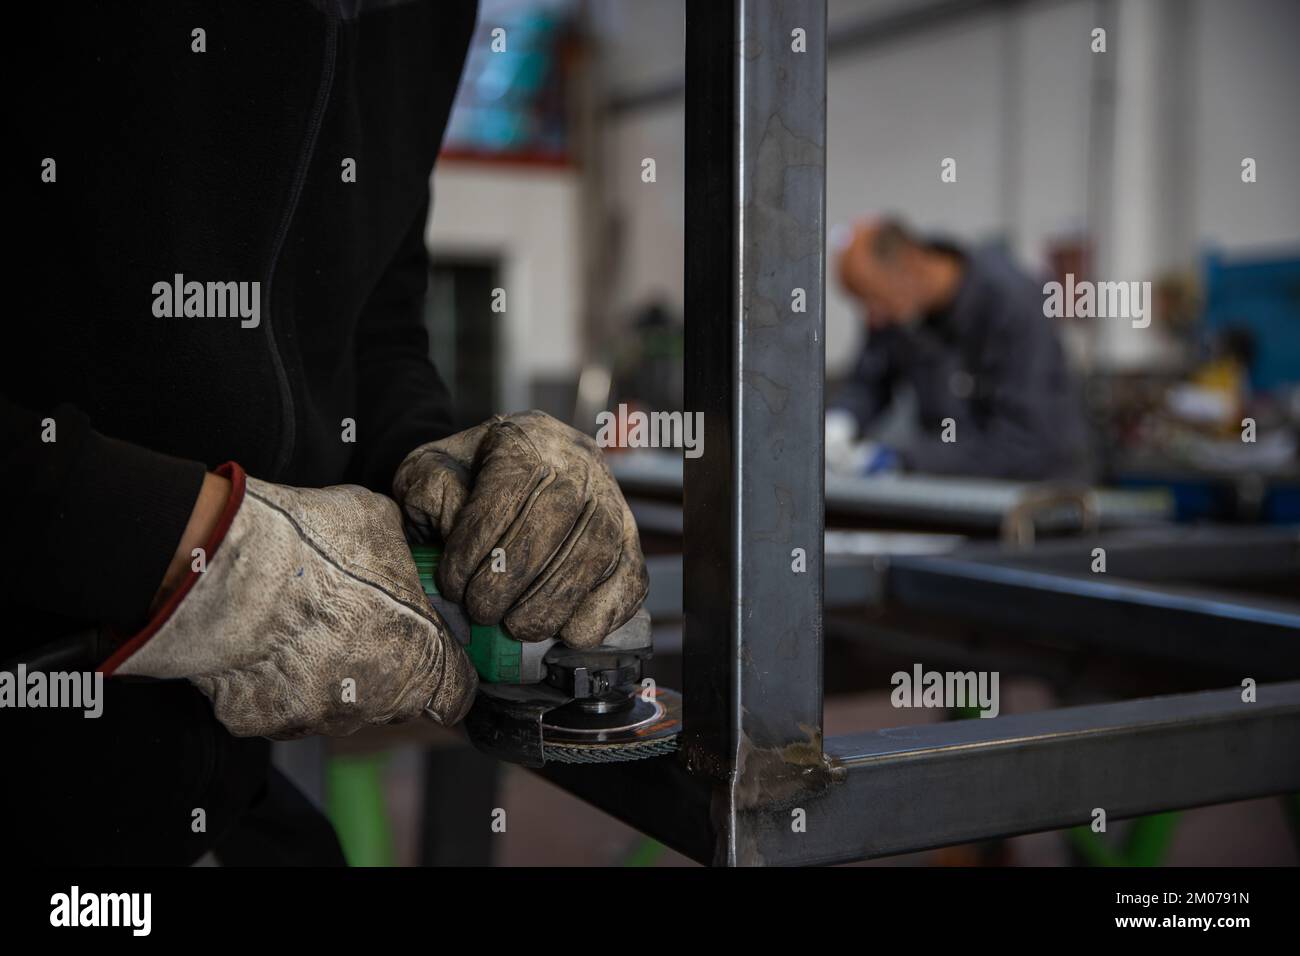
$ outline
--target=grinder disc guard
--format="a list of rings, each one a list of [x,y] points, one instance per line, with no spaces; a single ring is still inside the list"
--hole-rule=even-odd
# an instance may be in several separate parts
[[[578,702],[546,684],[524,685],[481,684],[474,704],[464,724],[474,746],[494,757],[538,768],[549,762],[598,763],[644,759],[674,752],[681,727],[681,696],[674,691],[656,687],[652,692],[634,684],[618,690],[632,702],[628,708],[597,713],[575,706]]]
[[[548,761],[589,763],[641,759],[674,752],[681,727],[681,697],[676,692],[656,687],[653,692],[634,687],[631,708],[619,712],[596,715],[574,710],[577,701],[547,713],[542,717],[543,757]]]
[[[643,663],[652,656],[651,621],[643,608],[593,648],[570,648],[554,639],[531,643],[515,641],[499,626],[474,625],[459,606],[440,596],[436,577],[442,551],[437,545],[412,544],[412,555],[426,598],[465,648],[480,678],[479,689],[465,724],[471,742],[485,753],[504,760],[539,768],[549,761],[591,763],[642,759],[673,752],[681,725],[681,697],[674,691],[641,686]]]

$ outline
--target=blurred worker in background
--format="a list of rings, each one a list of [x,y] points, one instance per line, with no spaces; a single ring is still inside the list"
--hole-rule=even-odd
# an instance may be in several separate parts
[[[1052,320],[1044,316],[1041,286],[994,251],[965,251],[944,243],[922,241],[896,220],[861,221],[842,237],[832,253],[841,286],[864,308],[869,337],[850,377],[826,405],[826,453],[828,469],[837,474],[864,475],[900,470],[1025,480],[1080,479],[1087,477],[1087,436],[1081,403]],[[915,394],[919,433],[905,444],[890,448],[861,438],[886,409],[899,386],[907,384]]]

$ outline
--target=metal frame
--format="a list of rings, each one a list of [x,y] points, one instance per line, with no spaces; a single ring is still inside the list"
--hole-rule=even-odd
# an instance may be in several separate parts
[[[705,415],[705,453],[684,465],[684,670],[686,766],[717,784],[718,862],[737,863],[744,849],[741,816],[756,776],[778,771],[798,777],[808,768],[790,765],[784,755],[802,753],[813,768],[821,768],[823,483],[824,281],[825,4],[819,0],[739,0],[687,5],[686,206],[685,310],[700,319],[686,323],[685,405]],[[793,29],[806,31],[807,52],[792,51]],[[792,311],[797,289],[803,291],[804,312]],[[794,572],[798,548],[805,568]]]
[[[974,532],[991,537],[1008,526],[1027,526],[1043,532],[1074,533],[1086,530],[1077,503],[1044,509],[1039,505],[1045,494],[1060,494],[1060,485],[989,479],[959,478],[912,474],[863,478],[828,475],[824,497],[827,514],[846,520],[859,518],[875,527],[939,528]],[[672,533],[681,532],[680,509],[657,499],[680,499],[682,488],[682,461],[615,460],[611,466],[634,511],[650,530]],[[1173,497],[1163,490],[1127,490],[1088,488],[1088,517],[1101,530],[1161,525],[1174,517]],[[1078,497],[1083,489],[1070,488],[1071,493]]]
[[[1011,633],[1040,634],[1109,652],[1203,666],[1239,679],[1276,680],[1300,678],[1300,601],[1237,593],[1229,585],[1266,573],[1280,580],[1300,580],[1297,533],[1289,528],[1196,530],[1158,536],[1139,535],[1061,542],[1020,554],[972,546],[948,555],[907,556],[890,559],[884,591],[899,606],[993,626]],[[1103,544],[1110,566],[1107,573],[1091,573],[1092,549]]]
[[[1100,806],[1110,819],[1300,788],[1300,683],[1262,685],[1258,703],[1244,703],[1235,689],[898,729],[822,740],[823,462],[822,450],[825,82],[825,0],[713,0],[687,4],[686,211],[686,405],[705,416],[704,456],[685,462],[683,569],[685,720],[681,758],[597,767],[548,765],[541,774],[695,859],[722,865],[837,862],[1087,822]],[[807,53],[791,51],[791,29],[806,30]],[[807,311],[791,311],[792,289],[805,289]],[[793,550],[803,549],[805,566],[796,571]]]
[[[1055,541],[1024,552],[970,543],[945,554],[826,554],[824,561],[824,607],[828,609],[885,608],[954,619],[1018,638],[1047,638],[1054,644],[1198,667],[1235,680],[1247,675],[1259,681],[1300,679],[1300,602],[1236,591],[1231,587],[1257,579],[1300,580],[1300,533],[1289,528],[1177,527],[1154,531]],[[679,557],[663,555],[648,558],[651,586],[647,606],[656,621],[678,620],[682,610],[683,565]],[[1104,547],[1110,565],[1106,574],[1091,573],[1094,547]]]
[[[733,798],[668,759],[617,769],[548,766],[543,772],[551,780],[698,861],[731,864],[819,864],[843,862],[1092,822],[1094,808],[1104,808],[1108,820],[1295,790],[1300,784],[1300,682],[1260,686],[1258,703],[1245,704],[1236,689],[1160,697],[1018,715],[907,727],[831,738],[826,742],[824,772],[801,758],[792,764],[809,768],[801,778],[765,764]],[[791,827],[795,809],[804,811],[804,832]]]

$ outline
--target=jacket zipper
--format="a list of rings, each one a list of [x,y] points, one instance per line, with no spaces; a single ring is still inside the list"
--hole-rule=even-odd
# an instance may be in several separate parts
[[[291,186],[289,200],[275,235],[269,269],[265,283],[266,333],[279,387],[281,415],[281,431],[271,479],[280,480],[294,453],[296,441],[296,415],[294,399],[287,372],[275,337],[272,298],[275,275],[284,243],[296,213],[314,153],[324,114],[331,96],[336,67],[339,15],[335,4],[324,5],[327,29],[325,53],[321,76],[307,130]]]

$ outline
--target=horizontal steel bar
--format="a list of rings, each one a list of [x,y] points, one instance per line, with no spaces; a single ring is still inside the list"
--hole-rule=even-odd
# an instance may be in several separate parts
[[[755,837],[758,853],[788,863],[845,861],[1088,823],[1100,807],[1110,820],[1300,789],[1300,682],[1259,686],[1257,703],[1243,703],[1241,689],[1196,693],[861,734],[829,739],[826,753],[846,777],[812,806],[807,834],[789,834],[789,827],[771,829],[777,837]]]
[[[828,608],[874,605],[882,599],[886,565],[865,558],[839,557],[826,559],[824,571],[824,606]],[[651,586],[644,606],[655,622],[680,619],[682,613],[682,558],[675,555],[649,556],[646,561]]]
[[[731,852],[723,853],[713,823],[714,801],[723,797],[670,758],[619,767],[547,767],[542,773],[560,785],[698,861],[749,864],[818,864],[843,862],[1088,823],[1100,807],[1109,821],[1169,810],[1300,790],[1300,682],[1258,686],[1258,702],[1244,703],[1237,688],[1032,713],[883,730],[827,739],[825,772],[808,765],[805,755],[750,753],[749,759],[780,760],[807,770],[803,780],[775,771],[743,794],[734,809]],[[802,809],[802,827],[793,826]]]
[[[888,573],[887,593],[903,607],[1001,627],[1013,631],[1070,640],[1119,652],[1211,666],[1235,676],[1274,680],[1300,676],[1300,605],[1266,598],[1119,580],[1104,574],[1089,576],[1042,571],[952,556],[894,558]]]
[[[985,544],[967,545],[959,556],[991,563],[1036,570],[1090,575],[1096,547],[1104,548],[1107,577],[1146,582],[1162,581],[1205,584],[1255,583],[1266,580],[1300,582],[1300,528],[1285,526],[1200,525],[1167,527],[1112,532],[1098,537],[1042,540],[1029,550],[1018,551]]]
[[[852,478],[838,475],[826,476],[825,498],[826,514],[949,527],[998,529],[1005,515],[1039,487],[1032,483],[910,474],[899,477]],[[1145,527],[1173,518],[1172,497],[1162,489],[1134,490],[1095,488],[1098,521],[1103,528]],[[627,495],[650,495],[669,500],[681,500],[683,463],[680,457],[643,455],[617,457],[610,466]],[[1035,523],[1040,530],[1063,531],[1077,530],[1081,521],[1077,508],[1065,507],[1039,516]],[[667,511],[651,517],[661,525],[672,519]]]
[[[725,863],[725,859],[714,861],[726,840],[720,839],[714,808],[715,795],[713,782],[704,775],[695,775],[686,770],[682,762],[670,756],[618,764],[591,765],[550,763],[535,772],[569,792],[684,855],[703,864]]]

